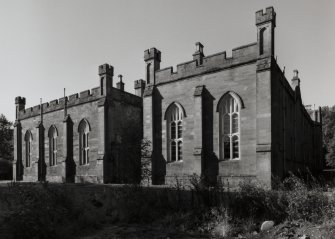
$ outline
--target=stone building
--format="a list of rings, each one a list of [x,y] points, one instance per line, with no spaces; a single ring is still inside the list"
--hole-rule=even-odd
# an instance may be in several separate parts
[[[130,171],[138,174],[138,161],[134,162],[133,171],[128,167],[125,173],[121,171],[126,167],[120,167],[122,162],[119,150],[125,129],[133,127],[137,129],[142,129],[142,101],[141,97],[125,92],[121,74],[116,88],[113,87],[113,78],[114,70],[112,66],[106,64],[99,66],[99,80],[100,84],[98,87],[65,97],[25,109],[25,98],[19,97],[15,98],[16,110],[16,119],[14,131],[14,160],[13,175],[15,180],[32,181],[45,180],[53,182],[123,182],[128,180],[120,180],[121,175]]]
[[[243,179],[257,180],[271,187],[272,175],[281,178],[286,176],[289,171],[304,171],[308,168],[316,173],[322,169],[322,139],[321,124],[322,120],[320,110],[306,109],[302,103],[298,71],[295,71],[292,79],[289,83],[276,61],[274,51],[276,16],[275,10],[272,7],[256,12],[256,22],[257,42],[232,49],[232,57],[227,57],[226,52],[205,56],[202,44],[198,42],[191,61],[178,64],[175,73],[172,67],[160,69],[161,52],[154,47],[144,52],[146,79],[135,81],[135,95],[125,92],[121,76],[116,88],[113,87],[113,67],[106,64],[99,67],[100,86],[86,91],[26,109],[25,98],[16,97],[16,119],[14,133],[15,150],[14,154],[13,177],[17,180],[31,181],[44,180],[59,182],[130,182],[130,175],[140,175],[140,147],[135,146],[137,154],[135,161],[129,161],[128,146],[133,147],[125,139],[130,136],[124,131],[138,132],[151,142],[150,155],[153,184],[167,184],[176,178],[187,181],[192,174],[202,175],[208,183],[220,181],[234,186]]]
[[[152,142],[151,152],[153,184],[164,184],[177,177],[183,180],[194,174],[202,175],[209,182],[221,181],[235,185],[243,179],[258,180],[266,185],[271,186],[272,176],[283,177],[290,171],[304,170],[308,168],[315,171],[320,171],[322,167],[322,142],[320,110],[307,111],[302,103],[298,72],[296,70],[290,84],[276,62],[274,49],[276,20],[276,14],[273,8],[269,6],[264,13],[262,9],[256,13],[256,22],[257,42],[234,48],[231,57],[226,57],[226,51],[207,56],[204,55],[204,46],[200,43],[196,43],[196,50],[191,61],[178,64],[175,73],[172,67],[160,69],[161,52],[155,48],[144,51],[144,58],[146,65],[146,86],[143,98],[143,121],[144,137]]]

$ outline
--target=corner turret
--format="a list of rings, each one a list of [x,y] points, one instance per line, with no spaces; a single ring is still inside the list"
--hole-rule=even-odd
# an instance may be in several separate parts
[[[99,67],[100,85],[101,95],[105,95],[109,94],[110,90],[113,86],[113,80],[114,70],[113,66],[110,65],[106,63],[104,64],[99,66]]]
[[[23,110],[25,109],[26,99],[23,97],[19,96],[15,98],[16,112],[16,120],[18,120],[18,115],[19,111]]]
[[[273,57],[274,55],[274,30],[276,26],[276,14],[273,8],[274,7],[267,7],[265,13],[261,10],[257,11],[255,15],[256,15],[257,37],[257,42],[259,51],[258,52],[259,58],[270,57],[268,56]]]
[[[134,81],[135,96],[136,95],[140,97],[143,97],[144,89],[145,89],[145,85],[146,85],[144,80],[142,79],[141,79]]]
[[[144,60],[146,64],[146,81],[147,85],[155,85],[155,71],[159,70],[160,68],[161,56],[161,52],[155,48],[150,48],[152,49],[145,50],[144,53]]]

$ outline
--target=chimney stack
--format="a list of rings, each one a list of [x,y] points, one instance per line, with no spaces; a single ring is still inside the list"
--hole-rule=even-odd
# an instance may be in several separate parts
[[[294,91],[298,85],[299,87],[300,85],[300,80],[298,74],[299,73],[297,69],[296,69],[292,72],[294,72],[294,75],[291,81],[291,86],[293,89]]]
[[[119,81],[116,85],[117,89],[118,89],[122,91],[124,91],[124,84],[122,80],[122,76],[123,77],[120,73],[118,76],[119,77]]]
[[[202,65],[203,63],[203,59],[204,55],[203,50],[204,46],[199,42],[197,42],[195,43],[196,47],[196,50],[194,54],[193,55],[193,60],[196,60],[197,61],[197,65]]]

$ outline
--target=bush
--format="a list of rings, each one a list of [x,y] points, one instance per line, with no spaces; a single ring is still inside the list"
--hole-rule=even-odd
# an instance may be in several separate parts
[[[292,175],[284,181],[284,186],[286,189],[286,196],[288,205],[286,209],[288,215],[288,219],[292,220],[296,220],[300,219],[305,220],[311,222],[318,223],[327,216],[328,212],[333,210],[334,204],[333,202],[329,201],[328,197],[325,195],[321,186],[317,187],[314,183],[314,187],[310,187],[301,179],[293,175]]]
[[[45,183],[38,185],[24,185],[15,183],[9,186],[9,192],[0,199],[7,202],[9,212],[5,220],[4,226],[13,237],[22,239],[27,238],[49,239],[58,238],[71,238],[83,229],[91,228],[96,226],[97,219],[92,220],[92,214],[84,213],[90,211],[89,206],[81,203],[76,202],[72,194],[64,187],[52,187]]]
[[[229,235],[233,236],[257,230],[263,220],[273,220],[277,223],[287,220],[307,221],[321,223],[325,221],[335,220],[335,210],[334,201],[328,200],[321,186],[307,184],[296,176],[292,175],[279,186],[280,190],[269,190],[256,183],[242,182],[238,191],[230,191],[219,184],[213,187],[206,186],[201,178],[194,176],[190,178],[191,188],[185,188],[177,178],[175,188],[158,188],[144,187],[140,185],[127,185],[118,187],[100,186],[83,187],[58,185],[38,184],[14,184],[9,187],[9,191],[5,194],[0,194],[0,205],[8,204],[8,210],[4,225],[8,227],[15,238],[72,238],[80,232],[98,228],[106,221],[128,223],[154,224],[159,227],[169,228],[173,230],[192,231],[218,236]]]
[[[285,195],[281,191],[268,190],[257,184],[248,182],[244,182],[240,184],[240,190],[236,194],[235,198],[232,202],[232,206],[234,209],[234,217],[245,218],[253,218],[259,220],[274,220],[278,222],[282,221],[286,216],[286,211],[285,209],[287,205]]]

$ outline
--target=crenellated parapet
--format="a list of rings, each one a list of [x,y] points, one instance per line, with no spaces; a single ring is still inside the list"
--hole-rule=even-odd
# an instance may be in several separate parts
[[[161,52],[155,48],[151,48],[144,51],[144,60],[146,61],[151,60],[155,60],[159,62],[161,61]]]
[[[42,104],[42,108],[43,114],[59,110],[63,110],[66,102],[68,108],[78,105],[98,100],[103,97],[100,92],[100,87],[95,87],[90,90],[86,90],[79,93],[72,94],[64,98],[64,97],[47,102]],[[130,93],[114,88],[112,88],[110,98],[114,100],[122,101],[134,105],[141,105],[141,98],[138,97]],[[20,110],[18,115],[19,119],[23,119],[33,117],[39,115],[41,112],[41,105],[37,105],[32,107],[25,109]]]
[[[19,96],[15,98],[15,104],[20,105],[25,105],[26,104],[26,100],[25,97],[21,97]]]
[[[100,80],[100,86],[64,97],[47,102],[42,104],[42,111],[41,109],[41,105],[37,105],[26,109],[25,107],[26,99],[20,96],[15,98],[16,110],[16,120],[24,119],[36,116],[41,114],[41,110],[43,114],[51,112],[60,110],[64,110],[65,117],[67,113],[67,109],[78,105],[96,101],[103,98],[108,98],[108,101],[118,100],[120,101],[138,106],[142,106],[141,98],[137,96],[124,91],[124,84],[121,76],[118,88],[113,88],[113,83],[114,67],[106,63],[99,66],[98,69],[98,73]],[[157,54],[157,51],[151,51],[153,55]]]
[[[110,65],[106,63],[104,64],[99,66],[98,71],[99,71],[99,75],[108,75],[113,76],[114,74],[114,70],[113,66]]]
[[[83,91],[79,93],[73,94],[69,96],[64,98],[64,97],[50,101],[50,102],[43,103],[42,106],[43,114],[50,112],[51,112],[64,109],[65,104],[65,100],[66,100],[68,108],[77,105],[85,103],[92,101],[98,100],[101,96],[99,89],[101,88],[97,87],[90,90]],[[40,114],[41,105],[37,105],[32,107],[21,110],[20,110],[18,115],[19,119],[23,119],[36,116]]]
[[[173,68],[169,67],[156,71],[155,74],[156,85],[178,80],[199,75],[213,72],[230,68],[249,63],[256,62],[257,58],[257,43],[252,43],[247,45],[246,45],[235,48],[232,51],[232,57],[227,57],[225,51],[204,57],[202,59],[202,64],[196,59],[186,62],[177,65],[177,69],[176,72],[173,72]]]
[[[135,95],[140,96],[138,97],[143,97],[144,90],[146,85],[145,81],[142,79],[138,79],[140,80],[135,80],[134,83]]]
[[[256,25],[265,24],[263,23],[269,22],[273,22],[274,26],[276,25],[276,14],[273,7],[268,7],[264,13],[263,10],[263,9],[256,12]]]

